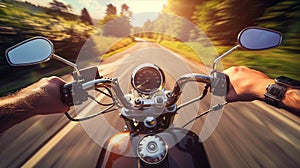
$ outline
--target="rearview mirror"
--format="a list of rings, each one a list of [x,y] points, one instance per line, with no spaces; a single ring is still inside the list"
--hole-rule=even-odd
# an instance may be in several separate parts
[[[46,61],[50,59],[54,52],[54,48],[52,42],[47,39],[43,37],[35,37],[30,39],[29,39],[15,45],[6,50],[6,58],[9,64],[13,66],[17,66],[30,65],[41,63]]]
[[[260,50],[272,48],[276,47],[280,45],[282,40],[282,34],[279,32],[272,30],[263,28],[255,27],[249,27],[243,30],[242,30],[238,36],[238,42],[240,46],[246,49],[251,50]]]

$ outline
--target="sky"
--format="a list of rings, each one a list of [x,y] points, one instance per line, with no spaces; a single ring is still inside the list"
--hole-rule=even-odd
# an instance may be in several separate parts
[[[96,19],[101,19],[105,14],[106,9],[106,5],[110,4],[110,3],[117,7],[118,14],[120,11],[121,5],[125,3],[129,6],[129,11],[130,9],[133,13],[133,14],[145,12],[159,12],[163,9],[163,5],[167,5],[167,0],[59,0],[57,1],[62,2],[65,4],[70,4],[73,8],[73,13],[78,14],[80,14],[81,9],[86,8],[91,16],[92,17]],[[51,0],[26,0],[26,1],[42,6],[48,6],[49,2],[53,1]]]

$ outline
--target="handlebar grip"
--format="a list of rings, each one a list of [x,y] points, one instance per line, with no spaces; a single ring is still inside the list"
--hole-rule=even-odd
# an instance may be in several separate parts
[[[82,104],[82,103],[88,99],[88,95],[87,91],[83,90],[82,85],[76,81],[68,83],[61,87],[61,97],[63,102],[69,106],[78,105]]]
[[[61,94],[61,98],[64,103],[69,106],[73,106],[74,105],[73,101],[72,90],[72,83],[68,83],[66,84],[60,87],[62,88],[60,88]]]
[[[220,72],[215,72],[211,75],[213,76],[211,86],[211,91],[213,95],[220,96],[226,96],[229,89],[229,83],[230,83],[228,75],[225,74]]]
[[[99,74],[98,69],[96,66],[92,66],[80,70],[80,76],[81,74],[80,78],[77,73],[73,72],[73,77],[75,80],[75,81],[68,83],[62,86],[61,85],[60,91],[61,89],[61,98],[64,103],[69,106],[77,105],[82,103],[82,102],[87,100],[87,92],[82,89],[82,84],[77,81],[84,81],[86,82],[91,81],[95,79],[100,79],[103,77]],[[73,99],[74,97],[75,99],[75,100]]]

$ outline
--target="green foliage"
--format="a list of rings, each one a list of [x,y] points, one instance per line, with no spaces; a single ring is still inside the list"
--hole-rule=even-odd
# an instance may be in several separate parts
[[[207,1],[201,5],[197,6],[192,18],[195,23],[217,44],[232,45],[236,38],[239,32],[244,28],[251,25],[254,25],[257,18],[263,14],[265,6],[270,5],[266,2],[258,0],[242,0],[244,1],[236,0],[210,0],[212,1]]]
[[[292,0],[286,0],[284,1],[276,4],[266,9],[264,16],[259,19],[259,21],[258,25],[264,27],[274,29],[279,31],[283,33],[283,44],[285,48],[290,50],[300,52],[300,47],[299,49],[300,43],[300,1]]]
[[[53,0],[53,1],[49,3],[51,9],[57,11],[65,13],[70,13],[72,11],[72,7],[71,5],[67,5],[63,3],[56,0]]]
[[[281,75],[287,76],[296,79],[300,80],[300,63],[298,54],[286,50],[282,47],[273,49],[260,51],[254,51],[238,50],[226,57],[224,59],[222,62],[226,68],[231,66],[242,65],[250,67],[261,71],[265,73],[271,77],[271,78],[275,78]],[[230,47],[217,47],[222,53]]]
[[[14,1],[2,2],[0,4],[0,67],[1,88],[0,95],[5,95],[10,91],[18,89],[39,79],[44,76],[55,75],[61,75],[69,72],[71,70],[60,64],[54,61],[50,61],[44,64],[28,67],[10,67],[5,60],[4,51],[9,47],[21,41],[34,36],[44,36],[50,39],[54,43],[55,49],[55,53],[73,61],[75,61],[83,43],[93,32],[93,27],[81,21],[79,16],[69,13],[64,13],[60,11],[55,11],[51,9],[36,6],[25,2]],[[64,70],[59,68],[64,67]]]
[[[285,75],[296,79],[300,79],[299,72],[300,63],[299,59],[300,47],[300,1],[296,0],[266,0],[264,1],[258,0],[203,0],[196,2],[197,1],[175,0],[168,0],[168,6],[163,10],[166,12],[172,13],[189,19],[195,23],[217,46],[220,52],[223,53],[235,45],[237,34],[244,28],[248,26],[260,26],[277,30],[283,33],[283,45],[279,49],[275,49],[255,52],[251,51],[239,50],[224,59],[225,67],[236,65],[245,65],[263,71],[272,77],[276,77],[280,75]],[[179,46],[171,42],[164,42],[163,40],[162,44],[178,52],[182,52],[189,55],[192,55],[185,47]],[[196,33],[191,30],[189,33],[189,39],[195,39],[195,35]],[[188,7],[190,3],[197,6],[193,9]],[[176,28],[180,27],[179,24],[173,26]],[[160,26],[162,26],[164,21],[161,21]]]
[[[73,36],[88,36],[92,31],[93,27],[88,25],[80,20],[79,16],[73,15],[75,14],[57,12],[47,8],[39,7],[30,4],[19,2],[14,2],[12,3],[5,3],[6,8],[0,8],[2,12],[0,12],[0,21],[2,25],[6,26],[11,27],[16,30],[20,30],[20,33],[24,34],[41,35],[45,36],[53,40],[59,40],[72,37]]]

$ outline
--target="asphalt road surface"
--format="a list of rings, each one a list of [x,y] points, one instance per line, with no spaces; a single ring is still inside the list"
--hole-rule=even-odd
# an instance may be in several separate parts
[[[234,103],[226,105],[215,130],[203,143],[211,165],[213,167],[300,167],[300,119],[296,116],[284,110],[280,110],[272,107],[262,102],[255,101],[251,102]],[[0,167],[95,167],[98,159],[101,148],[98,144],[103,142],[103,139],[94,139],[99,135],[104,134],[108,135],[114,133],[105,128],[109,122],[115,131],[122,130],[124,124],[119,117],[118,111],[99,118],[95,118],[82,123],[70,122],[63,114],[59,114],[44,116],[35,116],[9,129],[0,135]],[[140,63],[152,61],[167,70],[166,75],[167,78],[166,83],[167,88],[172,88],[177,77],[183,74],[191,72],[200,73],[207,73],[205,68],[199,64],[182,58],[185,65],[184,65],[173,60],[181,60],[180,56],[154,43],[146,42],[141,42],[128,49],[109,58],[101,63],[100,68],[101,75],[112,77],[119,76],[119,82],[125,86],[130,83],[130,78],[131,70]],[[195,113],[185,115],[189,110],[180,109],[178,118],[187,116],[190,119],[198,113],[202,112],[210,106],[211,97],[209,96],[200,103],[191,107],[199,110]],[[99,110],[96,105],[86,104],[77,108],[76,111],[95,111]],[[193,129],[202,128],[205,117],[198,121],[193,125]],[[185,94],[187,98],[195,92],[190,88]],[[64,79],[70,81],[70,76],[63,76]],[[74,112],[74,107],[69,111]],[[172,57],[168,57],[164,55],[172,55]],[[189,67],[186,69],[180,69],[183,67]]]

